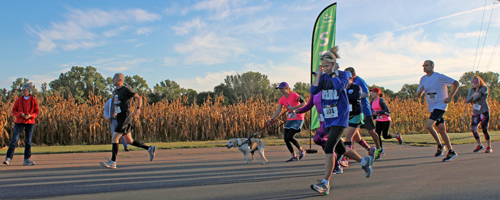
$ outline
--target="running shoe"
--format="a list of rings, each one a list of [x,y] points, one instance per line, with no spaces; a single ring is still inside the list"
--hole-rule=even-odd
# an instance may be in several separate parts
[[[333,174],[342,174],[343,173],[343,169],[342,166],[338,165],[337,164],[334,168],[332,175]]]
[[[475,153],[480,151],[484,149],[485,148],[481,145],[479,145],[472,151]]]
[[[375,160],[379,160],[381,157],[383,150],[383,149],[379,150],[376,150],[375,153]]]
[[[385,155],[385,152],[383,148],[381,151],[381,155]]]
[[[494,151],[489,147],[488,146],[485,152],[486,153],[491,153]]]
[[[331,186],[327,185],[321,181],[317,184],[315,184],[310,186],[312,190],[316,191],[316,192],[326,195],[330,194],[329,193],[330,187]]]
[[[150,161],[154,161],[153,160],[155,156],[155,154],[156,146],[150,146],[148,150],[148,152],[150,156]]]
[[[435,157],[437,157],[443,155],[443,153],[446,149],[446,147],[442,145],[438,145],[436,155],[435,153]]]
[[[296,156],[292,157],[288,160],[285,161],[287,162],[297,161],[300,159]]]
[[[349,165],[349,158],[348,158],[344,156],[340,159],[339,164],[344,167],[348,167]]]
[[[452,160],[454,158],[458,156],[458,154],[454,151],[449,151],[446,157],[446,158],[443,159],[443,162],[447,162]]]
[[[300,152],[299,150],[299,155],[298,159],[301,160],[302,160],[305,155],[306,155],[306,151],[305,150],[301,150]]]
[[[104,167],[111,169],[116,169],[116,162],[110,161],[106,162],[101,162],[100,164]]]
[[[372,169],[373,159],[371,156],[367,156],[363,158],[365,160],[365,164],[361,166],[363,167],[362,168],[365,172],[366,179],[370,177],[372,173]]]
[[[376,153],[378,152],[375,147],[371,147],[368,153],[368,155],[372,157],[374,159],[376,157]]]
[[[396,138],[398,141],[399,145],[402,145],[403,143],[403,139],[400,133],[397,133],[397,137]]]
[[[6,165],[10,165],[11,159],[12,158],[6,158],[4,162],[2,163]]]
[[[35,165],[35,162],[32,162],[32,161],[28,159],[29,160],[24,160],[23,165],[26,166],[30,166]]]

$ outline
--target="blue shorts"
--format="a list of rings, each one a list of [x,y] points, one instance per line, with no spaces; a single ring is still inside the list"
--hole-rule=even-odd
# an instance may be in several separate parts
[[[301,130],[301,128],[303,124],[303,120],[289,120],[291,121],[287,121],[285,125],[285,129],[290,129]]]

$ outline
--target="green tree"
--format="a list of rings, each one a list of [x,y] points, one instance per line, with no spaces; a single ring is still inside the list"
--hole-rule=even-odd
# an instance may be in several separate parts
[[[106,89],[107,85],[106,81],[102,75],[98,73],[96,68],[89,66],[85,67],[73,66],[70,71],[60,74],[59,78],[48,83],[52,90],[62,93],[63,95],[67,97],[70,95],[79,103],[84,103],[88,98],[89,94],[99,95],[103,96],[107,94]]]
[[[293,91],[297,92],[297,93],[305,98],[308,98],[310,95],[310,83],[296,82],[293,87]]]
[[[419,85],[417,84],[404,84],[401,89],[401,90],[396,93],[395,96],[396,97],[403,99],[418,99],[418,97],[416,97],[416,95],[418,88]]]
[[[152,92],[148,94],[149,99],[150,103],[153,103],[158,102],[162,100],[173,100],[179,98],[183,95],[184,95],[189,91],[185,89],[180,87],[181,86],[174,81],[168,80],[163,81],[158,84],[155,85]]]
[[[242,74],[231,75],[226,77],[223,84],[218,86],[213,90],[217,92],[223,91],[225,99],[229,104],[233,104],[239,101],[245,101],[251,98],[256,98],[260,97],[265,99],[270,97],[273,93],[273,88],[271,86],[267,76],[262,74],[258,72],[253,72],[249,71]]]
[[[137,75],[132,76],[134,77],[129,76],[125,76],[124,84],[132,89],[140,95],[146,95],[149,90],[150,89],[148,85],[145,80],[141,77]]]

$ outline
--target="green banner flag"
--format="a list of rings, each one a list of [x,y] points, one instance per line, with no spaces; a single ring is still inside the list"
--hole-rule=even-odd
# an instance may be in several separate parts
[[[319,58],[331,48],[335,45],[335,38],[336,16],[336,3],[333,3],[325,8],[319,15],[316,20],[313,31],[312,39],[311,54],[311,72],[315,72],[320,64]],[[311,111],[311,129],[319,128],[318,114],[316,109],[314,107]],[[311,86],[314,79],[314,75],[311,78]]]

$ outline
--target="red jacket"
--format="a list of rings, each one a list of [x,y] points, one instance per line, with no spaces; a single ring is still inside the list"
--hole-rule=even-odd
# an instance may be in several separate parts
[[[30,94],[30,98],[27,100],[24,99],[24,96],[19,97],[15,102],[13,107],[12,109],[12,113],[16,118],[14,122],[14,123],[29,124],[35,124],[35,119],[39,114],[39,108],[37,100],[31,95]],[[23,113],[26,114],[31,114],[31,116],[29,119],[25,119],[22,115]]]

